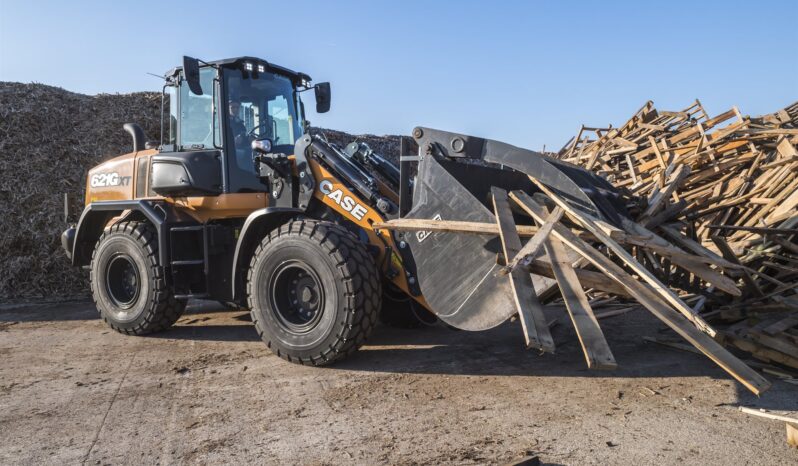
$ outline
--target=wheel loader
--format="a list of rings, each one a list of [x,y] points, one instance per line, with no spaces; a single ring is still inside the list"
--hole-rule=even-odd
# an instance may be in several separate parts
[[[167,329],[178,320],[190,299],[210,299],[248,308],[257,331],[274,354],[297,364],[325,365],[357,351],[371,333],[382,312],[408,316],[408,320],[433,318],[459,329],[475,331],[493,328],[519,313],[517,281],[508,280],[504,270],[510,258],[499,236],[451,231],[404,231],[379,227],[395,219],[446,220],[496,224],[497,193],[522,192],[535,196],[541,183],[564,198],[570,206],[614,226],[624,210],[612,185],[593,173],[528,150],[484,138],[418,127],[403,141],[398,166],[360,142],[340,147],[309,131],[302,95],[313,90],[318,113],[329,111],[331,99],[330,83],[312,84],[311,77],[251,56],[207,62],[185,56],[182,64],[167,73],[162,94],[161,141],[149,141],[139,125],[126,124],[134,149],[88,170],[84,207],[77,220],[60,237],[71,264],[89,269],[93,297],[103,321],[122,334],[140,335]],[[557,284],[543,276],[531,276],[535,292],[543,293]],[[532,339],[528,346],[549,349],[550,342]]]

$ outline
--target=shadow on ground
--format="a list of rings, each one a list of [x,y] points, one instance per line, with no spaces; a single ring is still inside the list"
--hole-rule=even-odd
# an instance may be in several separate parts
[[[408,330],[378,326],[368,343],[355,355],[324,370],[338,370],[388,373],[528,377],[630,378],[706,377],[731,380],[727,374],[702,355],[667,348],[642,341],[643,336],[676,339],[674,334],[646,311],[636,311],[600,322],[619,367],[616,371],[591,371],[586,368],[580,345],[567,317],[562,311],[553,310],[548,317],[557,319],[558,323],[552,331],[557,347],[556,354],[539,354],[533,350],[524,350],[519,323],[508,322],[488,331],[478,332],[459,331],[440,325]],[[247,310],[229,308],[214,302],[192,302],[178,324],[167,331],[145,337],[157,340],[175,340],[237,342],[258,342],[259,338],[251,324]],[[46,304],[0,310],[0,330],[18,322],[92,321],[98,319],[93,303]],[[798,410],[798,387],[775,380],[772,390],[758,398],[736,383],[739,404],[778,410]],[[795,396],[770,396],[791,391]]]

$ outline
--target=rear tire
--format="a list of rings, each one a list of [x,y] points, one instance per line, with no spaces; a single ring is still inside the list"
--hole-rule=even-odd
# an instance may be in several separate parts
[[[376,264],[364,246],[348,231],[333,223],[305,219],[292,221],[272,231],[260,244],[253,255],[248,273],[247,290],[252,320],[260,336],[274,354],[293,363],[321,366],[339,360],[356,351],[366,340],[374,328],[381,304],[381,286]]]
[[[129,221],[116,224],[104,231],[96,244],[91,263],[91,285],[93,297],[101,317],[110,327],[121,333],[136,335],[142,335],[167,329],[175,323],[185,310],[186,301],[175,299],[172,292],[166,286],[164,270],[159,263],[157,236],[150,224],[133,221]]]

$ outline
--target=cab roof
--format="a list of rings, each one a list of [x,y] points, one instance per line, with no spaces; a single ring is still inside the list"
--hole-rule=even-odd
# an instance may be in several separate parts
[[[304,81],[311,82],[311,77],[304,73],[295,71],[269,62],[260,58],[248,56],[223,59],[213,61],[201,62],[201,67],[203,63],[221,67],[243,67],[245,63],[251,63],[253,66],[262,65],[268,70],[275,73],[287,76],[293,81],[299,82]],[[178,72],[182,70],[182,66],[178,66],[167,72],[166,76],[175,76]]]

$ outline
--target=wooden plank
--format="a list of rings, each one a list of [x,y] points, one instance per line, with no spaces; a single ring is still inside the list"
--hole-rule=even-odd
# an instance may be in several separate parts
[[[555,346],[540,303],[535,292],[530,275],[522,269],[515,269],[509,275],[512,290],[524,334],[527,347],[533,347],[546,352],[554,352]],[[522,248],[520,238],[516,230],[506,191],[499,188],[493,187],[491,191],[493,199],[494,209],[502,247],[505,257],[515,257]]]
[[[371,225],[374,230],[385,229],[399,231],[418,231],[441,232],[495,236],[499,234],[498,226],[493,223],[448,220],[416,219],[402,218],[400,219],[395,219],[384,222],[376,222]],[[520,237],[533,237],[538,233],[539,227],[532,225],[516,225],[516,229]],[[581,231],[579,235],[591,240],[593,236]],[[627,235],[619,239],[617,231],[613,236],[618,240],[623,240]]]
[[[577,268],[574,270],[580,283],[587,288],[591,288],[617,295],[631,297],[625,288],[619,285],[613,280],[601,273]],[[555,278],[551,263],[540,260],[535,260],[525,267],[527,271],[534,274],[552,278]]]
[[[783,238],[774,235],[769,238],[772,241],[778,244],[783,248],[792,252],[798,255],[798,244],[789,241]],[[798,230],[796,230],[796,234],[798,234]]]
[[[650,272],[637,261],[624,249],[596,226],[586,214],[577,211],[544,184],[530,177],[531,180],[573,219],[593,234],[648,283],[653,287],[654,292],[660,295],[699,328],[710,336],[714,336],[716,332],[699,316],[676,295],[672,290],[662,283]]]
[[[740,267],[710,252],[701,256],[688,254],[676,248],[666,240],[640,225],[622,216],[622,224],[631,235],[649,236],[647,246],[659,254],[670,259],[672,263],[681,267],[699,277],[708,283],[733,296],[741,296],[741,292],[734,281],[707,266],[706,263],[736,268]]]
[[[427,231],[487,235],[495,236],[499,234],[499,229],[497,225],[492,223],[446,220],[420,219],[413,219],[404,218],[400,219],[395,219],[385,222],[375,222],[372,226],[373,229],[384,229],[400,231]],[[517,231],[520,236],[532,237],[540,230],[535,226],[527,226],[517,225]]]
[[[735,225],[715,224],[711,224],[707,226],[710,229],[716,229],[738,231],[744,231],[761,234],[786,234],[784,235],[796,234],[796,230],[787,228],[763,227],[756,227]]]
[[[787,138],[781,138],[777,146],[777,150],[779,154],[786,158],[792,158],[798,156],[798,151],[790,142]]]
[[[685,165],[679,165],[679,166],[666,183],[665,188],[655,194],[649,202],[649,205],[642,215],[644,217],[650,217],[655,214],[663,202],[669,198],[687,177],[690,173],[690,168]]]
[[[655,215],[649,218],[641,219],[641,224],[645,227],[651,229],[671,219],[682,212],[687,207],[687,203],[683,198],[679,202],[667,205],[664,209]]]
[[[793,327],[798,326],[798,315],[791,315],[774,323],[769,325],[763,329],[763,332],[772,335],[776,335],[785,331]]]
[[[755,331],[753,330],[748,332],[747,336],[761,344],[773,350],[781,352],[797,361],[798,361],[798,346],[795,345],[781,338],[774,336],[767,335],[760,331]]]
[[[789,422],[785,423],[786,428],[787,440],[787,444],[793,447],[798,447],[798,423],[792,423]]]
[[[383,229],[399,231],[418,231],[445,232],[494,236],[498,235],[498,226],[492,223],[449,220],[419,219],[400,218],[382,222],[375,222],[370,226],[375,230]],[[617,241],[624,242],[635,239],[622,231],[606,224],[601,225],[609,235]],[[520,237],[532,237],[539,231],[539,227],[532,225],[515,225]],[[590,240],[595,239],[589,233],[581,231],[577,235]]]
[[[754,341],[729,334],[722,334],[722,340],[731,344],[740,349],[749,353],[753,356],[767,362],[773,362],[793,368],[798,370],[798,360],[778,351],[774,350]]]
[[[771,413],[765,410],[759,410],[740,406],[738,409],[742,412],[747,414],[765,418],[775,420],[783,421],[795,424],[798,424],[798,417],[790,417]]]
[[[581,345],[589,369],[613,370],[617,368],[617,364],[585,294],[575,272],[569,261],[563,244],[557,238],[548,238],[543,244],[550,258],[554,273],[562,296]]]
[[[695,254],[712,259],[712,264],[721,267],[731,269],[738,269],[743,267],[737,260],[733,260],[725,256],[722,257],[695,241],[685,236],[677,229],[668,225],[663,225],[659,228],[676,243],[690,250]]]
[[[540,248],[544,244],[544,240],[548,237],[553,227],[561,218],[563,214],[563,210],[559,208],[555,208],[553,212],[548,216],[546,220],[541,226],[537,234],[530,239],[507,265],[510,271],[516,267],[518,263],[528,257],[532,257]]]
[[[579,238],[568,229],[559,224],[553,228],[554,235],[569,247],[579,253],[595,266],[626,289],[631,295],[654,315],[698,349],[755,394],[760,394],[770,387],[770,382],[738,359],[705,333],[687,321],[683,315],[673,310],[663,301],[663,297],[636,280],[628,274],[620,267],[591,246]],[[546,211],[527,194],[521,191],[514,191],[510,197],[538,221],[542,222],[547,215]]]
[[[785,200],[780,203],[776,208],[765,220],[765,224],[772,224],[782,220],[786,219],[795,214],[796,206],[798,206],[798,188]]]

